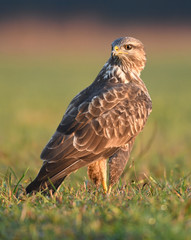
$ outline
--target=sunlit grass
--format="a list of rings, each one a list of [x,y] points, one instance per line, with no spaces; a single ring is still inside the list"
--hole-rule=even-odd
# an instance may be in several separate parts
[[[56,238],[79,239],[89,238],[92,239],[126,239],[130,236],[130,239],[189,239],[190,230],[191,224],[190,219],[191,207],[190,196],[191,192],[190,185],[190,175],[175,181],[176,176],[172,175],[170,179],[162,178],[158,180],[151,176],[147,176],[143,182],[133,182],[115,188],[109,196],[105,195],[101,189],[97,190],[91,185],[87,186],[85,182],[78,183],[75,188],[70,185],[64,186],[52,197],[48,197],[44,196],[39,193],[30,197],[23,194],[23,186],[21,185],[15,190],[16,181],[18,181],[14,175],[13,171],[9,170],[6,175],[1,181],[0,186],[1,215],[0,234],[1,238],[6,239],[18,238],[27,239],[39,239],[43,238],[50,239]]]

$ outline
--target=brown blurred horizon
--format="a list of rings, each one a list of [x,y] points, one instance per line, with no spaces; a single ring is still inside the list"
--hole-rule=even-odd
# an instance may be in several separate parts
[[[181,23],[180,24],[148,23],[144,22],[139,24],[130,22],[112,24],[104,23],[89,17],[87,18],[74,18],[58,22],[48,20],[23,17],[19,19],[4,21],[0,23],[0,55],[43,55],[58,55],[58,56],[79,54],[100,53],[109,54],[111,42],[115,39],[122,36],[132,36],[141,40],[144,44],[148,53],[153,52],[160,54],[164,54],[167,53],[180,56],[191,52],[191,30],[189,24]]]

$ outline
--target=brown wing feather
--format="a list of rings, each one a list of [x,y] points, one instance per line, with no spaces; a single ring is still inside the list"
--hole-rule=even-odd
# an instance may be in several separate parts
[[[68,136],[57,132],[53,137],[49,144],[46,147],[41,155],[43,159],[53,162],[60,160],[62,160],[67,163],[67,159],[72,157],[78,159],[92,154],[92,157],[100,153],[104,154],[107,149],[113,147],[119,147],[123,145],[138,134],[143,127],[147,117],[146,106],[143,105],[139,106],[137,96],[142,94],[140,90],[126,85],[120,85],[120,87],[111,89],[107,92],[96,97],[90,102],[87,111],[83,112],[80,109],[75,119],[77,128],[75,132]],[[95,117],[91,112],[94,113],[98,110],[95,109],[99,109],[99,115]],[[86,122],[81,122],[82,116],[86,119]],[[113,92],[116,96],[111,100],[110,96],[113,96]],[[107,103],[109,98],[109,104]]]
[[[71,111],[66,111],[66,115],[63,119],[56,132],[41,154],[41,158],[45,160],[42,169],[37,176],[38,182],[46,182],[49,177],[54,184],[61,178],[80,168],[89,164],[99,158],[105,158],[109,157],[115,153],[117,149],[127,143],[140,132],[143,127],[148,115],[147,106],[147,102],[143,92],[137,87],[136,87],[130,83],[128,84],[116,84],[92,98],[91,101],[81,103],[77,108],[74,104],[74,110],[70,106]]]

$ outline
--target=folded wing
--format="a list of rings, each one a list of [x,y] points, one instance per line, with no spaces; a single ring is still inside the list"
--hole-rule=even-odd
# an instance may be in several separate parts
[[[55,133],[42,152],[41,157],[44,161],[44,163],[36,179],[41,186],[50,179],[53,184],[55,184],[63,178],[72,172],[95,161],[100,158],[107,158],[113,155],[119,148],[133,139],[142,129],[146,121],[148,114],[148,103],[144,94],[141,90],[130,83],[126,84],[119,83],[112,86],[106,87],[101,92],[99,89],[98,94],[90,94],[87,89],[80,94],[72,101]]]

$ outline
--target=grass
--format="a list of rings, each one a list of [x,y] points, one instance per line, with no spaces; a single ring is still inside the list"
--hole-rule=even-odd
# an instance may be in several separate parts
[[[142,75],[147,85],[153,101],[153,111],[143,132],[138,137],[128,166],[120,181],[113,190],[110,196],[104,195],[101,189],[96,190],[87,178],[86,169],[82,169],[68,177],[57,193],[53,196],[49,197],[38,194],[34,196],[26,196],[23,189],[37,173],[42,163],[39,159],[39,155],[58,125],[71,98],[93,80],[106,59],[101,57],[94,59],[84,56],[83,59],[84,63],[77,58],[73,59],[32,59],[13,57],[0,57],[0,100],[1,104],[0,113],[0,173],[0,239],[138,239],[189,239],[191,234],[191,177],[190,173],[191,165],[190,159],[191,151],[191,110],[190,106],[191,98],[190,92],[191,84],[190,78],[191,72],[191,65],[189,56],[184,56],[180,58],[171,58],[167,55],[158,58],[154,55],[150,57],[145,70]]]

